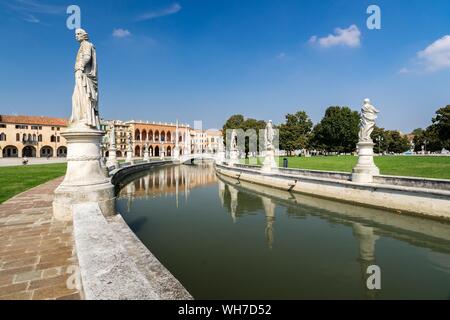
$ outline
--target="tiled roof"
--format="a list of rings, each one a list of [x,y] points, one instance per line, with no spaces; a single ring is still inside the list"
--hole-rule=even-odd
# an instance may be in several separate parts
[[[59,118],[55,118],[40,116],[16,116],[4,115],[0,115],[0,123],[20,124],[29,125],[35,125],[56,126],[67,127],[68,123],[68,119]]]

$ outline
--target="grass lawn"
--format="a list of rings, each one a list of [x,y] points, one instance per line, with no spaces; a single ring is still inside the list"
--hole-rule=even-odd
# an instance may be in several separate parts
[[[0,167],[0,203],[2,203],[16,195],[29,189],[64,175],[66,171],[66,163],[59,163],[57,164],[21,166],[9,167]]]
[[[402,176],[423,177],[441,179],[450,179],[450,157],[433,157],[411,156],[385,156],[381,157],[374,157],[376,165],[380,168],[381,174],[386,175],[395,175]],[[290,168],[296,168],[316,170],[332,171],[351,172],[357,162],[358,158],[354,156],[333,156],[325,157],[321,156],[308,158],[302,157],[288,157]],[[279,158],[279,165],[282,166],[284,156]],[[245,162],[249,163],[247,159]]]

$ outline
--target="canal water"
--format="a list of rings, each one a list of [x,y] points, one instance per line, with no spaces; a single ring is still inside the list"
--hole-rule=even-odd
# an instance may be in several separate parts
[[[296,194],[243,182],[216,175],[212,164],[201,163],[196,165],[168,166],[131,177],[119,192],[117,203],[118,210],[138,237],[196,299],[422,299],[450,299],[450,224]],[[374,264],[380,268],[380,290],[369,290],[367,282],[374,283],[368,272]]]

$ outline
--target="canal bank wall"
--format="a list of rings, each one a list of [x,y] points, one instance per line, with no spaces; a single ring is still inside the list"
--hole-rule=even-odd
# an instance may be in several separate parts
[[[297,193],[301,193],[346,202],[393,211],[399,214],[407,214],[442,220],[450,221],[450,180],[445,180],[383,176],[374,176],[374,183],[358,183],[350,181],[351,174],[336,172],[288,169],[278,169],[268,173],[261,171],[261,167],[237,164],[232,165],[223,162],[215,164],[216,172],[239,180]]]
[[[189,300],[194,299],[183,286],[148,249],[137,237],[123,219],[119,211],[116,215],[104,217],[97,202],[74,205],[73,213],[74,237],[80,270],[79,272],[85,299],[90,300]],[[126,183],[132,178],[133,174],[176,163],[170,160],[143,162],[132,164],[122,164],[120,168],[114,170],[109,173],[112,183],[118,187]]]

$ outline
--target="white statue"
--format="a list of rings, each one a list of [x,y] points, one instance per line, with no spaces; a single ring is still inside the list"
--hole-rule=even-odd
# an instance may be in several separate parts
[[[98,107],[98,91],[97,70],[96,51],[94,45],[89,40],[88,34],[82,29],[76,29],[76,40],[81,44],[76,58],[75,69],[75,86],[72,98],[72,114],[70,120],[70,125],[84,124],[92,128],[99,129],[100,125]]]
[[[265,133],[265,144],[266,150],[271,150],[273,149],[274,131],[272,121],[270,119],[266,126]]]
[[[373,142],[371,135],[374,129],[375,125],[375,121],[379,112],[375,107],[371,104],[369,99],[365,99],[364,104],[361,110],[361,120],[359,136],[359,142]]]
[[[110,147],[111,149],[115,149],[116,147],[115,132],[115,128],[114,124],[111,124],[110,127],[110,136],[109,141]]]
[[[231,150],[237,150],[237,135],[236,130],[232,130],[231,137]]]

